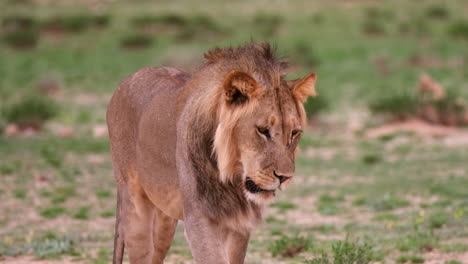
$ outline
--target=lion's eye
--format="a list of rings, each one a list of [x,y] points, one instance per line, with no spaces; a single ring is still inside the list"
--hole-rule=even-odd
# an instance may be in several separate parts
[[[301,130],[293,130],[291,136],[293,138],[294,138],[302,132]]]
[[[270,138],[270,133],[268,129],[264,127],[257,127],[257,132],[261,135],[265,136],[266,138]]]

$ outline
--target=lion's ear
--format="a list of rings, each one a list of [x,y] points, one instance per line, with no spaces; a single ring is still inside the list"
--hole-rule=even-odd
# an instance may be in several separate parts
[[[228,104],[242,104],[249,100],[249,99],[260,95],[261,91],[256,80],[251,76],[245,72],[237,71],[231,71],[225,79],[224,84],[225,99]]]
[[[307,100],[308,96],[312,96],[314,97],[318,95],[315,89],[315,83],[317,79],[317,75],[314,73],[310,73],[304,77],[300,79],[288,82],[292,90],[293,96],[299,101],[303,103]]]

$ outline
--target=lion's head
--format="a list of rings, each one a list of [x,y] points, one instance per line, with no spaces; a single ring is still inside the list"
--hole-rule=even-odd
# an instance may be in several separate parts
[[[218,124],[216,130],[214,142],[214,152],[217,157],[221,180],[225,182],[240,176],[247,198],[258,203],[268,200],[274,197],[276,189],[283,189],[291,180],[294,175],[296,150],[305,122],[305,112],[302,104],[306,101],[308,96],[316,94],[314,87],[316,79],[316,74],[312,73],[299,80],[291,81],[284,80],[284,75],[280,73],[282,66],[280,62],[273,61],[269,63],[264,63],[265,68],[245,67],[228,72],[224,78],[220,106],[218,113]],[[265,48],[263,48],[264,57],[267,61],[271,56],[265,56]],[[243,60],[244,64],[249,60]]]

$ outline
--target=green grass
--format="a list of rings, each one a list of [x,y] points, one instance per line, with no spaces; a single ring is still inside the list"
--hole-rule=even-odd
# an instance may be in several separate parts
[[[371,263],[371,261],[375,260],[373,249],[372,246],[364,242],[355,241],[351,241],[347,238],[343,241],[337,241],[332,243],[330,253],[322,251],[320,256],[313,259],[307,262],[309,264],[338,264],[359,263],[366,264]]]
[[[292,236],[286,236],[284,235],[279,238],[271,243],[268,248],[271,253],[273,257],[279,256],[286,257],[293,257],[299,254],[304,251],[311,249],[313,245],[311,238],[303,237],[298,235]]]
[[[425,259],[423,257],[415,256],[410,256],[405,255],[398,257],[396,260],[397,263],[424,263]]]
[[[297,79],[316,71],[318,97],[309,98],[305,106],[311,124],[302,135],[294,180],[265,208],[264,221],[251,236],[246,263],[334,263],[336,259],[352,259],[361,251],[364,263],[371,257],[373,262],[393,263],[401,256],[423,256],[428,263],[448,252],[457,260],[467,249],[463,243],[468,237],[465,227],[468,223],[466,162],[468,158],[463,128],[457,136],[426,138],[400,131],[374,140],[366,137],[366,129],[393,119],[405,118],[421,110],[417,90],[420,73],[425,72],[445,88],[448,96],[441,101],[426,101],[444,115],[440,124],[448,124],[454,116],[460,121],[468,94],[466,19],[464,0],[440,2],[432,0],[412,1],[398,0],[376,4],[371,1],[295,1],[290,3],[250,1],[219,2],[182,0],[175,2],[116,1],[92,7],[80,2],[52,5],[23,4],[1,1],[0,72],[0,131],[19,120],[41,120],[41,130],[35,135],[0,136],[0,198],[0,255],[33,255],[65,261],[108,263],[111,256],[116,200],[108,138],[94,135],[93,129],[106,123],[105,112],[111,93],[126,76],[144,66],[173,66],[193,72],[203,60],[203,53],[215,46],[236,46],[252,39],[274,43],[280,57],[285,57],[292,65],[288,80]],[[167,261],[173,263],[191,263],[192,259],[180,224]],[[9,33],[34,31],[38,38],[26,49],[17,49],[4,41]],[[56,94],[37,96],[41,80],[56,80],[60,87]],[[75,136],[62,138],[56,135],[61,127],[72,128]],[[432,62],[414,64],[415,57]],[[129,49],[122,44],[129,38]],[[347,235],[360,241],[344,239]],[[53,230],[53,236],[42,235]]]
[[[42,217],[51,219],[56,218],[61,215],[63,215],[66,211],[66,209],[62,207],[58,207],[54,206],[55,207],[50,207],[42,209],[40,212],[40,214]]]

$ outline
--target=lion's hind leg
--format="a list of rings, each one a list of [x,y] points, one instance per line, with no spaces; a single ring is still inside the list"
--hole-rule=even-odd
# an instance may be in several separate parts
[[[126,186],[120,190],[121,200],[120,224],[122,228],[125,247],[127,250],[129,259],[131,264],[151,264],[154,255],[153,240],[153,226],[156,209],[135,179],[130,176]]]
[[[177,220],[165,214],[159,209],[155,208],[155,213],[153,229],[153,239],[154,247],[153,264],[162,264],[165,257],[170,247],[173,240],[174,236],[176,230]]]

